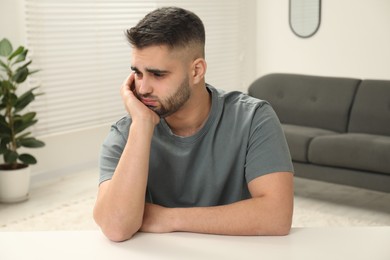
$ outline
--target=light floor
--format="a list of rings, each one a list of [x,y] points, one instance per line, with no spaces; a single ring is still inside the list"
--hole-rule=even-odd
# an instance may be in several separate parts
[[[97,227],[92,218],[92,211],[96,196],[98,177],[98,169],[91,169],[72,174],[59,178],[33,184],[29,201],[15,204],[0,204],[0,232],[8,230],[16,231],[31,230],[83,230],[96,229]],[[330,226],[390,226],[390,193],[385,193],[298,178],[295,178],[295,200],[293,226],[297,227]]]

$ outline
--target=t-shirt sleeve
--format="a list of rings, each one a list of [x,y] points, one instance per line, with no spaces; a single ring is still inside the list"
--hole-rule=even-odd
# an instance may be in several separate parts
[[[276,114],[272,108],[268,103],[264,103],[257,108],[257,109],[252,122],[247,153],[245,173],[246,179],[248,183],[255,178],[269,173],[278,172],[292,172],[294,171],[289,150],[282,127]]]
[[[116,125],[112,126],[108,135],[104,141],[101,148],[99,164],[100,175],[99,180],[99,184],[103,182],[111,179],[113,175],[118,163],[126,143],[126,139],[124,138],[123,133],[121,133]]]

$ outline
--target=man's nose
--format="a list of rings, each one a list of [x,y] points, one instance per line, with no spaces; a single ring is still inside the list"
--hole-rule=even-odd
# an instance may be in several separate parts
[[[144,95],[152,93],[153,88],[152,87],[149,80],[144,76],[139,82],[139,89],[138,91],[140,95]]]

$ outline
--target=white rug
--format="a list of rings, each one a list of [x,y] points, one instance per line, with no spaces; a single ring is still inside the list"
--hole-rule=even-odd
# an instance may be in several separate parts
[[[360,208],[326,202],[319,202],[312,199],[300,197],[295,197],[295,203],[293,219],[293,226],[298,227],[334,227],[357,226],[390,226],[390,214],[382,211],[370,211]]]
[[[94,221],[93,222],[92,212],[96,197],[90,196],[78,200],[72,201],[68,203],[64,203],[46,211],[34,215],[30,215],[20,219],[15,220],[9,223],[0,223],[0,231],[29,231],[38,230],[42,231],[53,230],[85,230],[98,229]]]

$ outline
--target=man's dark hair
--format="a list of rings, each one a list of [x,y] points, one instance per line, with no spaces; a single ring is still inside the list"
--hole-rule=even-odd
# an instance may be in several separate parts
[[[202,54],[204,57],[205,33],[204,25],[198,16],[192,12],[178,7],[163,7],[155,10],[148,14],[135,26],[126,31],[126,35],[131,45],[139,49],[146,47],[158,45],[165,45],[172,49],[178,47],[184,48],[194,44],[201,48]]]

